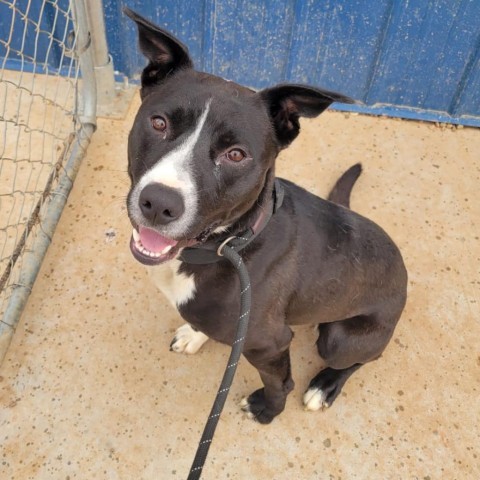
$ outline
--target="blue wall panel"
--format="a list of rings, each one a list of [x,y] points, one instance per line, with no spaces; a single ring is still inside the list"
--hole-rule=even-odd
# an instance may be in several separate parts
[[[126,5],[177,35],[188,47],[197,67],[255,88],[261,88],[280,82],[295,82],[316,85],[342,92],[365,103],[359,110],[404,116],[411,118],[437,119],[480,126],[480,0],[278,0],[104,0],[107,37],[116,70],[135,80],[146,62],[138,51],[135,24],[122,14],[122,7]],[[10,51],[8,67],[20,62],[28,63],[36,47],[40,55],[40,69],[53,68],[66,63],[65,50],[46,33],[54,30],[56,38],[63,38],[69,27],[61,13],[49,2],[17,0],[15,10],[0,2],[0,65],[6,54],[12,14],[15,19],[10,47],[17,51],[24,44],[26,54],[22,57]],[[27,8],[32,22],[21,22],[21,15]],[[65,10],[68,6],[68,0],[60,0],[53,2]],[[39,21],[40,29],[34,27]]]
[[[465,71],[461,82],[458,97],[453,99],[452,110],[456,115],[473,115],[480,118],[480,40],[477,44],[476,49],[472,52],[468,67]]]
[[[292,2],[283,1],[269,2],[254,2],[241,0],[237,2],[210,2],[213,9],[213,20],[207,54],[211,58],[208,70],[229,79],[245,83],[256,88],[261,88],[271,84],[273,78],[281,78],[284,74],[287,64],[290,45],[290,38],[293,19],[293,7]]]
[[[443,0],[427,2],[420,0],[406,2],[395,2],[386,30],[379,63],[371,82],[367,99],[368,104],[382,103],[400,106],[408,106],[454,113],[450,107],[461,85],[461,79],[472,54],[478,55],[475,45],[479,37],[480,2]],[[473,108],[479,113],[478,104]]]
[[[407,117],[480,125],[479,61],[480,51],[480,0],[381,0],[374,2],[366,0],[268,0],[264,1],[236,0],[171,1],[105,0],[109,41],[116,69],[131,77],[139,73],[145,62],[134,48],[136,42],[134,25],[121,14],[121,6],[127,5],[180,37],[188,46],[198,68],[256,88],[262,88],[275,83],[294,82],[316,85],[343,92],[365,103],[364,111],[400,115]]]
[[[115,69],[131,77],[140,72],[146,62],[137,49],[137,32],[136,27],[132,21],[122,13],[122,7],[126,5],[166,29],[172,32],[182,40],[188,47],[191,55],[195,61],[197,67],[203,69],[207,55],[205,27],[206,23],[205,14],[208,2],[188,0],[162,1],[129,1],[125,2],[106,0],[104,4],[105,18],[108,44],[113,57]]]
[[[298,3],[297,14],[293,27],[289,67],[286,78],[304,83],[321,85],[327,88],[343,92],[359,100],[366,100],[369,91],[372,73],[378,58],[384,28],[391,10],[390,2],[369,2],[367,9],[364,1],[339,2],[335,0],[320,2],[310,0]]]

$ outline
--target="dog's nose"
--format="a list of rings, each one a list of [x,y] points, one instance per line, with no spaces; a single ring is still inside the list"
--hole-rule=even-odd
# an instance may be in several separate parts
[[[139,199],[139,206],[145,218],[150,221],[153,226],[158,225],[165,225],[178,219],[184,212],[184,203],[181,194],[176,190],[158,183],[151,183],[142,190]]]

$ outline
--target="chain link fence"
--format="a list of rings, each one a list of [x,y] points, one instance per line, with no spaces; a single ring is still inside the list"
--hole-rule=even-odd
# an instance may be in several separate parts
[[[91,50],[91,41],[83,0],[0,0],[0,363],[5,353],[33,284],[80,165],[81,160],[95,128],[96,89]]]

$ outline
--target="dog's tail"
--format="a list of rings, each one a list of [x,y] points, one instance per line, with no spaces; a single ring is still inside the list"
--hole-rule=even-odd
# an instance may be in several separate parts
[[[333,188],[330,192],[327,198],[330,201],[343,206],[350,209],[350,195],[353,187],[356,181],[362,172],[362,167],[359,162],[351,167],[338,179]]]

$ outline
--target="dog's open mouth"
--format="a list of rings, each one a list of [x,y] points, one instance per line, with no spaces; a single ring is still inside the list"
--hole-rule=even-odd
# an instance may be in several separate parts
[[[181,242],[163,236],[154,230],[140,226],[138,230],[134,229],[131,237],[130,246],[133,256],[140,262],[146,265],[158,265],[174,258],[180,249],[188,245],[189,242]]]

